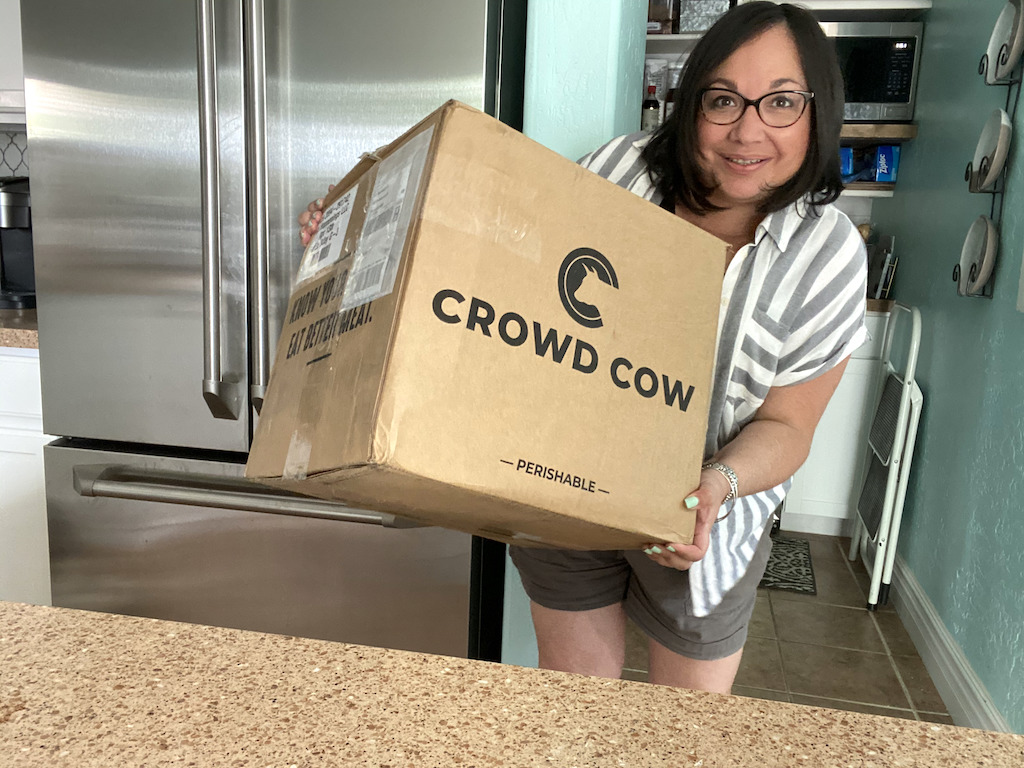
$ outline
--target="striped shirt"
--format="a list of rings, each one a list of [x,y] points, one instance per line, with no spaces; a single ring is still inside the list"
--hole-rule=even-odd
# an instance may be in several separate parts
[[[866,250],[858,232],[848,217],[832,205],[821,207],[815,217],[804,200],[767,215],[756,228],[754,242],[741,248],[730,262],[724,278],[705,457],[709,457],[734,438],[753,418],[771,388],[806,382],[836,366],[865,340]],[[707,616],[745,573],[762,533],[791,486],[792,477],[775,487],[726,502],[719,516],[730,513],[713,526],[707,555],[690,567],[689,579],[694,615]],[[648,137],[644,133],[617,138],[578,161],[583,167],[658,205],[663,197],[654,186],[640,153]]]

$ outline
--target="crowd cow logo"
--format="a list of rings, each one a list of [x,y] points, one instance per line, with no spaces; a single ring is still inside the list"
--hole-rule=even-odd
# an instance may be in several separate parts
[[[602,283],[618,289],[618,280],[614,269],[606,256],[593,248],[581,247],[572,251],[564,258],[559,270],[558,281],[559,294],[564,308],[571,318],[584,327],[591,328],[601,327],[603,323],[599,309],[595,304],[589,303],[580,298],[581,288],[588,276],[595,275]]]

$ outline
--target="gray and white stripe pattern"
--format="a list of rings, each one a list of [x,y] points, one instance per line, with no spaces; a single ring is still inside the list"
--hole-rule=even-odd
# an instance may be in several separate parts
[[[736,253],[724,277],[715,372],[704,455],[710,456],[735,437],[754,416],[771,388],[809,381],[838,364],[866,339],[864,322],[867,270],[865,246],[852,222],[833,205],[820,208],[816,217],[802,201],[770,214],[758,225],[753,242]],[[724,518],[714,525],[707,555],[691,567],[689,580],[694,615],[708,615],[746,571],[763,531],[790,488],[791,478],[772,489],[739,497],[723,506]],[[639,155],[647,135],[635,134],[613,140],[580,160],[580,165],[654,203],[662,202]]]

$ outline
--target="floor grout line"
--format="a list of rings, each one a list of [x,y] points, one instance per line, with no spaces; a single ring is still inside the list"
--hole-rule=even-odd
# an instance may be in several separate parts
[[[886,649],[886,655],[909,705],[914,714],[916,720],[921,720],[920,716],[908,687],[903,679],[898,666],[893,659],[893,655],[891,649],[877,620],[875,612],[868,611],[871,617],[872,622],[881,641]]]
[[[866,605],[856,606],[851,606],[843,603],[823,602],[818,602],[812,599],[798,599],[790,597],[778,597],[777,600],[781,602],[812,605],[819,606],[830,607],[847,608],[852,610],[867,611]],[[889,611],[884,612],[889,614]]]
[[[917,707],[902,674],[894,660],[894,655],[877,619],[877,611],[866,611],[871,615],[872,621],[887,651],[887,655],[891,667],[916,719],[921,720],[920,712]],[[852,566],[858,559],[850,560],[847,551],[844,558],[847,568],[861,592],[864,600],[867,601],[867,595],[861,587],[860,583],[857,579],[857,575]],[[837,548],[842,549],[837,538],[836,543]],[[858,558],[860,553],[858,548]]]
[[[804,696],[810,698],[821,699],[827,701],[833,701],[848,704],[864,705],[882,709],[890,709],[895,711],[910,712],[917,714],[916,711],[908,707],[899,707],[891,705],[881,704],[851,699],[847,699],[821,696],[810,694],[794,693],[798,696]]]
[[[775,649],[782,673],[786,696],[791,700],[792,693],[789,689],[789,681],[786,672],[786,665],[781,650],[779,635],[779,628],[776,623],[776,619],[774,605],[769,597],[768,604],[771,617],[773,631],[775,635],[774,641]]]

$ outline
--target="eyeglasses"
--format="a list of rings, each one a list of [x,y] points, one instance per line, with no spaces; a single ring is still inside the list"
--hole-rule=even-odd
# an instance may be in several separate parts
[[[719,88],[709,88],[701,90],[701,108],[704,118],[715,125],[727,125],[739,121],[748,107],[753,106],[763,123],[769,127],[782,128],[791,126],[797,122],[814,96],[812,92],[807,91],[789,90],[772,92],[754,100],[748,99],[731,90]]]

